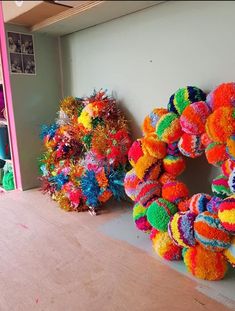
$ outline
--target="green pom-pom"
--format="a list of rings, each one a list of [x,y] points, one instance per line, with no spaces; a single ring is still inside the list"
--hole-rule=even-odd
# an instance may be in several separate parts
[[[148,207],[147,214],[147,219],[150,224],[156,229],[163,232],[167,231],[168,227],[168,224],[170,220],[170,217],[176,213],[177,211],[177,207],[172,203],[162,198],[160,198],[155,201]]]

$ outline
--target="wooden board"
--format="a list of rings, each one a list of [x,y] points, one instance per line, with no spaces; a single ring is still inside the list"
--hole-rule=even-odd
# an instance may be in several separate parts
[[[70,7],[62,5],[44,1],[25,1],[26,3],[25,9],[23,10],[15,5],[13,1],[3,1],[4,21],[12,24],[21,25],[26,27],[30,27],[36,24],[41,22],[46,19],[65,11]],[[12,16],[12,9],[15,12]]]
[[[134,12],[141,10],[160,3],[165,1],[79,1],[79,5],[75,7],[56,15],[44,20],[39,23],[35,23],[31,28],[32,32],[33,31],[41,32],[56,35],[63,35],[87,28]]]

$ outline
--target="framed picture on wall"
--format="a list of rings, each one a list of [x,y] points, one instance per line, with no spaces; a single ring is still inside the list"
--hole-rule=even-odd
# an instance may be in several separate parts
[[[33,35],[29,34],[13,32],[7,32],[8,49],[10,66],[10,72],[13,74],[19,74],[36,75],[35,53]]]

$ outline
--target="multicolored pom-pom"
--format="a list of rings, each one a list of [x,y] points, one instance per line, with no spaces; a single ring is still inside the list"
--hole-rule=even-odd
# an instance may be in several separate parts
[[[231,195],[232,194],[230,188],[228,184],[228,179],[227,177],[223,175],[220,175],[213,179],[212,184],[212,191],[214,195],[219,197],[223,199]]]
[[[189,211],[185,212],[179,212],[174,215],[171,219],[168,228],[168,232],[173,241],[179,246],[184,247],[194,246],[196,243],[194,236],[194,232],[193,227],[196,216],[195,214]]]
[[[186,107],[183,112],[180,118],[180,122],[182,129],[185,133],[195,135],[199,135],[205,132],[205,125],[207,118],[211,112],[210,109],[206,103],[202,101],[200,101],[192,104]]]
[[[166,172],[174,176],[178,176],[179,175],[185,170],[186,166],[185,160],[182,156],[178,156],[168,155],[163,159],[163,167],[165,171]]]
[[[230,247],[228,248],[224,251],[224,255],[229,262],[234,268],[235,266],[235,236],[232,237],[234,238],[232,238]]]
[[[208,203],[211,199],[211,196],[207,194],[201,193],[197,193],[190,198],[189,203],[189,207],[190,211],[197,215],[205,211]]]
[[[156,232],[156,233],[153,239],[152,238],[153,247],[155,251],[161,258],[171,261],[177,261],[182,259],[182,248],[174,244],[169,236],[167,232]]]
[[[234,197],[230,197],[224,200],[219,203],[218,216],[221,223],[224,228],[230,232],[235,233],[235,199]]]
[[[151,180],[157,180],[161,172],[161,162],[156,158],[147,154],[146,154],[141,157],[138,160],[133,166],[134,166],[138,178],[145,181],[150,179]]]
[[[187,187],[183,182],[177,181],[172,181],[174,182],[170,182],[162,186],[162,197],[167,200],[173,203],[177,204],[181,201],[186,199],[188,197],[189,193],[189,191]]]
[[[216,251],[220,252],[221,251],[222,251],[230,246],[231,239],[229,233],[223,228],[217,215],[216,214],[212,214],[207,211],[205,211],[197,216],[194,223],[194,232],[195,238],[203,247],[215,252]]]
[[[126,173],[124,180],[124,185],[125,191],[128,197],[132,199],[130,200],[136,201],[137,189],[138,184],[139,186],[140,180],[137,176],[134,169],[131,169],[130,171]]]
[[[167,231],[169,220],[170,222],[170,217],[176,213],[177,211],[177,207],[172,203],[164,199],[160,198],[155,201],[148,207],[147,214],[147,219],[150,224],[156,229],[163,232]]]
[[[133,211],[133,219],[136,225],[136,226],[139,230],[147,232],[151,230],[152,227],[151,226],[147,220],[147,210],[145,207],[138,203],[137,202],[134,206]]]
[[[218,197],[214,196],[213,196],[209,202],[207,203],[206,207],[207,211],[213,214],[218,214],[219,205],[222,199]]]
[[[233,161],[235,161],[235,135],[230,135],[232,136],[228,137],[226,144],[226,151],[228,155],[229,158]]]
[[[195,102],[202,101],[206,100],[206,94],[200,89],[194,86],[186,86],[188,87],[181,88],[178,90],[170,97],[168,105],[168,111],[174,112],[175,113],[181,115],[186,107]]]
[[[143,152],[148,154],[158,159],[161,159],[165,157],[167,152],[167,150],[166,143],[165,143],[157,138],[157,135],[154,133],[152,133],[147,135],[143,138],[142,143]]]
[[[192,135],[185,133],[181,136],[181,137],[178,144],[179,149],[182,154],[187,157],[194,158],[201,156],[205,149],[201,142],[201,137],[196,135]]]
[[[204,248],[200,245],[196,245],[196,246],[185,249],[183,253],[184,262],[188,271],[198,278],[206,280],[210,280],[213,281],[222,279],[224,277],[227,270],[227,264],[222,253],[214,252]]]
[[[165,172],[160,176],[159,180],[162,185],[166,184],[167,183],[172,182],[176,180],[176,179],[177,178],[169,173]]]
[[[138,161],[138,159],[144,155],[142,148],[142,141],[143,140],[139,139],[135,141],[134,141],[131,146],[128,152],[128,159],[132,166]]]
[[[150,114],[145,117],[142,127],[143,133],[146,135],[150,133],[151,133],[155,132],[156,126],[157,123],[161,116],[167,113],[168,112],[167,109],[161,108],[155,108]]]
[[[229,176],[228,183],[231,193],[235,194],[235,168],[230,174]]]
[[[178,116],[174,113],[170,112],[162,116],[159,120],[156,125],[156,133],[159,139],[169,144],[179,140],[182,134],[180,123]]]
[[[230,159],[226,159],[228,160],[224,161],[222,165],[221,164],[221,169],[224,176],[229,177],[232,172],[235,168],[235,162]]]
[[[158,181],[154,181],[148,180],[149,181],[139,183],[136,190],[136,201],[145,207],[147,207],[155,200],[160,197],[161,193],[161,185]]]
[[[209,163],[215,166],[219,166],[219,168],[222,164],[227,158],[226,150],[226,146],[225,144],[215,143],[210,143],[207,147],[205,151],[206,156],[208,163]]]

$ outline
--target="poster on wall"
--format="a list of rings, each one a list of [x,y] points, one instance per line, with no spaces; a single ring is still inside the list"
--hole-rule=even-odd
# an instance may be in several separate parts
[[[10,72],[13,74],[19,74],[36,75],[36,71],[35,56],[34,46],[33,35],[21,33],[13,32],[7,32],[8,49],[10,66]]]

